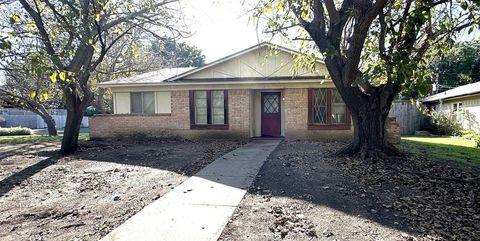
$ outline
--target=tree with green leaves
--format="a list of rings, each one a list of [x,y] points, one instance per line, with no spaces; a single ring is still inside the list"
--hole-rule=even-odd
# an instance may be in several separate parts
[[[354,130],[352,143],[340,151],[339,154],[359,155],[363,158],[381,158],[387,155],[401,154],[385,140],[385,124],[392,102],[405,85],[415,85],[420,92],[425,93],[429,90],[424,77],[428,64],[424,61],[431,55],[440,50],[445,41],[464,29],[471,29],[478,24],[479,1],[453,0],[347,0],[340,1],[328,0],[275,0],[261,2],[255,15],[261,26],[266,26],[266,32],[300,42],[301,51],[313,50],[313,56],[322,56],[332,80],[352,115]]]
[[[135,74],[139,74],[157,69],[162,66],[162,65],[149,50],[147,39],[153,39],[160,41],[155,36],[149,36],[149,33],[141,29],[137,29],[130,34],[121,39],[116,45],[112,47],[105,57],[104,61],[97,67],[93,74],[93,81],[96,83],[106,82],[115,79],[127,77]],[[105,106],[109,103],[109,99],[110,95],[107,95],[107,89],[97,87],[94,92],[95,94],[92,105],[97,113],[104,113],[107,111]],[[163,41],[167,41],[165,38]]]
[[[135,74],[139,74],[163,68],[184,67],[199,67],[203,65],[205,61],[205,57],[200,49],[192,45],[180,42],[178,42],[174,39],[159,38],[158,36],[152,36],[146,31],[140,29],[120,40],[116,46],[112,47],[105,57],[104,61],[98,66],[94,73],[94,81],[97,83],[109,81],[115,79],[127,77]],[[94,100],[92,104],[98,113],[105,113],[106,109],[105,106],[110,100],[111,95],[106,95],[108,91],[104,88],[96,88]]]
[[[442,86],[455,87],[480,81],[480,42],[476,41],[470,42],[463,42],[455,44],[443,55],[434,59],[431,66],[432,70],[437,76],[435,83]]]
[[[173,41],[175,40],[162,41],[156,40],[151,41],[151,45],[150,50],[158,60],[160,60],[163,66],[168,67],[202,67],[205,63],[205,56],[200,49],[195,46],[186,43]]]
[[[137,29],[142,29],[155,35],[169,35],[173,37],[183,34],[183,25],[176,0],[148,0],[144,1],[126,0],[121,1],[99,0],[84,0],[70,1],[48,0],[39,1],[35,0],[2,0],[2,17],[10,16],[8,20],[3,19],[1,32],[5,32],[10,36],[8,40],[11,46],[3,49],[12,52],[29,52],[33,45],[41,47],[50,62],[52,71],[50,79],[63,92],[67,114],[65,129],[60,152],[64,155],[72,154],[77,150],[79,132],[83,114],[87,106],[91,103],[94,96],[92,89],[91,75],[104,60],[106,55],[117,42]],[[4,26],[6,21],[10,22],[10,26]],[[2,59],[10,54],[2,54]]]
[[[39,51],[38,53],[33,53],[21,59],[18,57],[10,60],[10,62],[0,62],[0,68],[5,76],[5,82],[0,87],[0,101],[11,106],[28,110],[40,116],[47,126],[49,136],[57,136],[56,124],[54,119],[47,110],[50,108],[55,108],[59,106],[61,101],[61,93],[51,82],[49,78],[50,68],[43,52]]]

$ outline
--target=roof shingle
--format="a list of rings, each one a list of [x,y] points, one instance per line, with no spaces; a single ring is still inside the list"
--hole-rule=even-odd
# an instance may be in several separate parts
[[[135,75],[128,77],[100,83],[103,85],[112,84],[124,84],[129,83],[127,84],[138,83],[160,83],[173,77],[177,76],[193,69],[196,67],[182,67],[180,68],[166,68],[141,74]]]

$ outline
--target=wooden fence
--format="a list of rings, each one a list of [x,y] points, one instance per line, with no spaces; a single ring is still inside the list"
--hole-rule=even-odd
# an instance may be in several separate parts
[[[0,109],[0,120],[4,119],[5,120],[1,123],[1,127],[18,127],[18,126],[31,128],[36,129],[46,128],[47,126],[46,124],[40,116],[32,112],[19,109],[7,108],[9,109]],[[64,128],[66,119],[66,110],[62,109],[52,109],[47,111],[51,114],[55,121],[57,128]],[[84,117],[82,120],[82,127],[88,127],[88,117]]]
[[[413,103],[408,100],[396,100],[392,105],[392,107],[389,113],[389,117],[395,117],[397,122],[400,126],[400,133],[403,135],[411,135],[415,133],[415,131],[419,130],[425,118],[421,111],[417,108],[417,103]]]

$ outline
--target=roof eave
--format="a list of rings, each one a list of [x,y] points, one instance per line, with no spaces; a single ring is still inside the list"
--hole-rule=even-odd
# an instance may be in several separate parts
[[[439,98],[431,100],[422,100],[422,103],[430,103],[437,102],[445,100],[449,100],[453,99],[466,97],[480,95],[480,91],[478,92],[476,92],[464,94],[461,95],[451,96],[443,98]]]
[[[121,87],[136,87],[157,86],[185,86],[192,85],[190,86],[203,85],[235,85],[233,84],[240,85],[260,84],[279,83],[308,83],[317,82],[320,80],[324,82],[331,82],[331,79],[319,78],[315,78],[313,75],[311,79],[297,79],[277,81],[273,80],[253,81],[229,81],[207,82],[173,82],[139,83],[124,83],[106,84],[104,83],[97,85],[102,88]]]

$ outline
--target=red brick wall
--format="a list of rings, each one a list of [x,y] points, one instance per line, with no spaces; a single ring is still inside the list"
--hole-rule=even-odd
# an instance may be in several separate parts
[[[250,92],[247,90],[229,90],[228,94],[229,100],[229,130],[190,130],[189,91],[172,91],[171,100],[172,110],[172,114],[161,114],[149,115],[129,114],[99,115],[89,118],[90,134],[90,138],[112,138],[125,136],[142,135],[155,137],[170,136],[186,138],[209,138],[224,137],[245,138],[249,138],[249,128],[250,114],[249,110]]]
[[[284,89],[284,102],[285,120],[284,124],[285,128],[285,137],[288,139],[309,139],[332,140],[348,140],[352,137],[353,127],[349,130],[308,130],[308,89]]]

